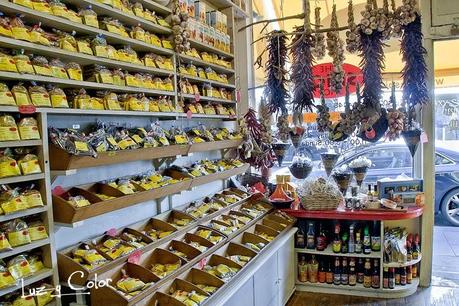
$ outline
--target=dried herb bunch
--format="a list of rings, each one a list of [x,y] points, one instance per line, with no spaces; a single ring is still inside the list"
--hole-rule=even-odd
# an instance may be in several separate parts
[[[344,78],[344,71],[342,66],[344,62],[344,46],[343,42],[339,36],[339,31],[331,31],[327,33],[327,46],[328,54],[333,60],[333,64],[334,68],[330,75],[330,86],[331,90],[337,94],[341,92]],[[337,29],[339,27],[337,18],[336,9],[336,5],[334,4],[332,9],[331,26],[329,26],[333,29]]]
[[[285,68],[288,56],[287,43],[287,37],[284,35],[285,31],[273,31],[270,35],[267,48],[269,52],[269,57],[266,66],[266,72],[267,78],[265,90],[265,94],[268,98],[268,103],[271,113],[279,112],[282,114],[287,114],[287,109],[286,104],[289,97],[287,86],[287,72]]]
[[[403,0],[404,5],[400,8],[399,15],[403,30],[401,45],[402,58],[405,64],[402,72],[403,84],[402,82],[403,92],[403,99],[408,107],[408,124],[412,125],[414,109],[416,105],[421,105],[429,101],[428,91],[426,83],[427,68],[424,57],[427,53],[422,44],[423,36],[421,29],[421,18],[416,9],[416,4],[414,0]]]
[[[353,4],[352,0],[349,0],[348,5],[348,25],[349,29],[346,33],[346,50],[351,53],[355,53],[358,51],[359,45],[359,39],[360,37],[357,30],[357,26],[354,19]]]
[[[291,54],[293,59],[290,76],[293,87],[293,98],[292,102],[294,112],[300,112],[307,111],[312,112],[312,108],[314,105],[313,90],[314,92],[314,81],[312,72],[312,68],[314,64],[314,60],[312,55],[313,39],[312,35],[307,32],[295,35],[291,47]],[[304,27],[298,27],[294,30],[303,32]]]
[[[322,132],[326,132],[331,130],[332,128],[332,123],[330,120],[329,108],[326,106],[324,92],[324,80],[321,80],[320,87],[319,85],[320,91],[321,101],[320,105],[316,105],[319,111],[317,119],[316,118],[317,123],[317,127],[318,131]]]
[[[258,169],[263,168],[271,168],[274,164],[275,156],[270,144],[261,141],[263,134],[266,133],[262,124],[256,119],[256,113],[253,109],[249,109],[247,113],[239,122],[240,131],[244,136],[244,141],[240,150],[239,154],[244,161],[248,162],[252,166]]]
[[[396,140],[404,129],[405,113],[404,109],[397,109],[396,103],[395,90],[395,83],[392,81],[390,102],[392,107],[388,110],[387,117],[389,128],[387,132],[386,137],[391,141]]]
[[[320,60],[324,57],[326,53],[325,36],[323,33],[316,32],[313,36],[314,38],[313,46],[311,50],[312,54],[316,60]],[[321,20],[320,15],[320,7],[315,7],[315,29],[316,31],[320,29],[320,24]]]

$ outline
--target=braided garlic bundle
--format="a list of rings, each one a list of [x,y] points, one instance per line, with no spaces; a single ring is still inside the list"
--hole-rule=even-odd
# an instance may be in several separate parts
[[[326,52],[325,39],[325,34],[316,32],[314,35],[314,39],[313,46],[311,49],[311,52],[316,60],[320,60],[321,59],[325,56]],[[316,7],[315,10],[315,29],[317,32],[320,28],[320,24],[321,20],[320,15],[320,7]]]
[[[342,66],[344,62],[345,57],[344,56],[343,42],[339,36],[339,31],[332,31],[327,33],[327,46],[328,54],[333,60],[333,70],[330,75],[330,89],[337,94],[341,92],[342,88],[342,84],[344,79],[344,71]],[[336,11],[336,6],[334,3],[333,8],[331,22],[331,28],[335,29],[339,28]]]
[[[387,136],[390,141],[392,141],[396,140],[404,129],[405,113],[399,110],[392,110],[387,113],[387,118],[389,126],[388,133],[387,131]]]
[[[348,4],[348,25],[349,29],[346,33],[346,50],[351,53],[356,53],[358,50],[359,44],[359,40],[360,36],[358,34],[358,29],[354,19],[353,5],[352,0],[350,0]]]
[[[365,6],[365,10],[361,12],[363,18],[359,26],[362,32],[367,35],[371,35],[375,31],[381,32],[385,39],[389,39],[391,35],[391,17],[389,16],[388,7],[384,8],[378,8],[376,0],[367,0],[367,4]]]
[[[179,53],[183,53],[190,50],[191,47],[189,42],[190,34],[188,30],[188,25],[187,21],[189,17],[188,13],[180,11],[179,5],[177,0],[176,0],[174,4],[174,11],[171,17],[172,30],[174,37],[174,47],[175,51]]]
[[[324,90],[324,82],[322,79],[320,85],[321,104],[316,106],[319,112],[318,111],[318,116],[316,120],[317,124],[317,127],[318,131],[322,132],[326,132],[331,130],[332,128],[332,123],[330,120],[329,108],[327,107],[325,103]]]
[[[259,105],[259,120],[261,124],[264,128],[261,135],[261,140],[263,143],[270,144],[273,142],[272,129],[271,130],[272,122],[272,115],[269,108],[266,103],[266,101],[262,96],[262,98]]]
[[[290,130],[288,119],[288,114],[283,114],[278,117],[277,123],[278,133],[278,137],[281,141],[286,142],[288,142],[291,128]]]

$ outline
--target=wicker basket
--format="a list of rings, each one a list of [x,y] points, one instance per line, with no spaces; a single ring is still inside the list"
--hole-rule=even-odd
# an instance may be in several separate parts
[[[315,194],[317,195],[304,196],[304,194],[301,198],[301,204],[304,210],[336,210],[340,202],[341,202],[342,198],[332,197],[328,195],[324,194]]]

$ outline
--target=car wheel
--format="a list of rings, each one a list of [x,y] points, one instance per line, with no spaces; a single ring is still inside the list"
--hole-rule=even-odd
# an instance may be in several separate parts
[[[448,222],[455,226],[459,226],[459,189],[454,189],[447,193],[444,197],[441,204],[441,208],[442,216],[444,216]]]

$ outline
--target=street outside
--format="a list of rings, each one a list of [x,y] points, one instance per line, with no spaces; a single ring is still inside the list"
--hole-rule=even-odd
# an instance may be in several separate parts
[[[459,288],[459,227],[455,227],[448,224],[448,222],[440,215],[435,216],[435,222],[433,240],[433,264],[432,268],[433,272],[432,277],[432,285],[436,286],[451,287]]]

